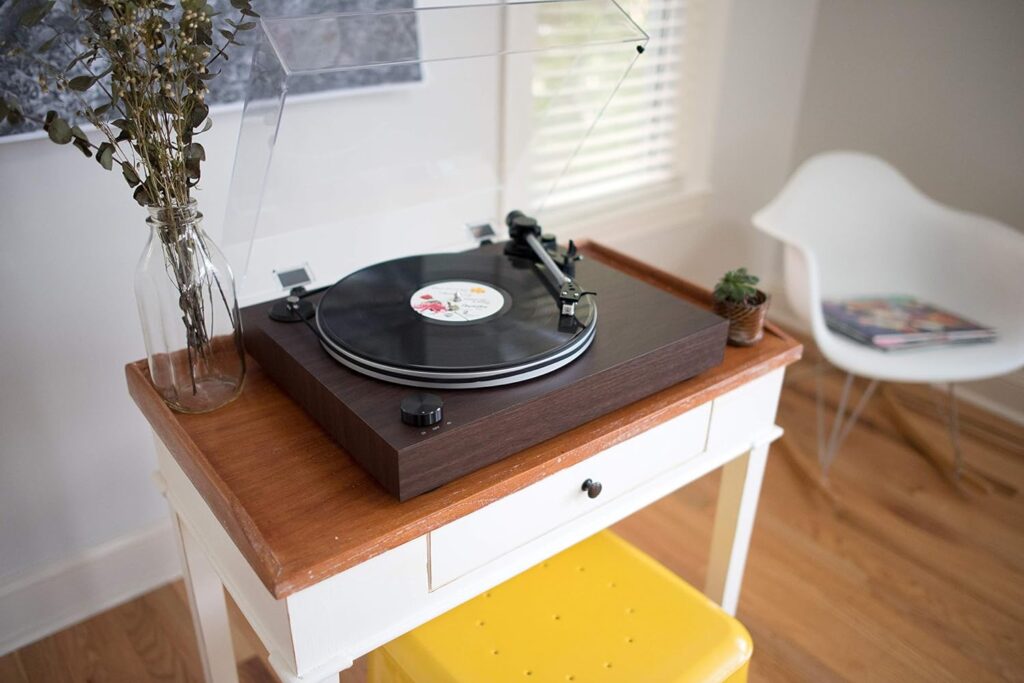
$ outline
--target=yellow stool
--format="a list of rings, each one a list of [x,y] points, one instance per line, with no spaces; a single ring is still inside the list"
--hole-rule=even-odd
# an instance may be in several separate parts
[[[634,683],[745,682],[753,645],[746,629],[705,596],[651,558],[610,532],[602,532],[374,651],[369,658],[369,683],[518,683],[611,682]]]

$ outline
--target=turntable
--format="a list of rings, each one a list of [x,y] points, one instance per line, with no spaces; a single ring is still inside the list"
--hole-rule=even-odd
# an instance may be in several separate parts
[[[260,27],[230,189],[223,243],[239,279],[245,347],[266,372],[391,493],[403,501],[697,374],[722,359],[727,323],[710,313],[588,257],[567,239],[561,245],[541,227],[557,230],[608,147],[589,148],[589,134],[638,114],[612,100],[643,53],[648,37],[614,0],[561,0],[265,17]],[[510,240],[473,247],[467,227],[504,224]]]
[[[363,268],[325,289],[295,294],[242,310],[246,347],[267,373],[387,489],[403,501],[691,377],[721,362],[728,323],[711,313],[592,259],[581,258],[572,245],[563,249],[541,244],[539,226],[525,215],[511,215],[511,241],[464,252],[400,258]]]

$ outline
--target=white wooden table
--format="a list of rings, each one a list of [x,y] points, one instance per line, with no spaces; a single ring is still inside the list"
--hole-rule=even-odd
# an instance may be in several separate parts
[[[353,660],[718,468],[723,468],[705,592],[731,613],[735,613],[769,445],[782,434],[774,422],[785,366],[800,357],[800,345],[774,329],[759,348],[729,350],[721,367],[406,503],[394,502],[255,368],[239,401],[207,417],[172,414],[147,385],[144,364],[128,365],[129,388],[158,435],[159,477],[179,532],[185,577],[208,682],[235,683],[237,677],[222,587],[227,589],[270,653],[270,663],[284,682],[333,681]],[[580,487],[587,478],[603,483],[602,493],[592,500]]]

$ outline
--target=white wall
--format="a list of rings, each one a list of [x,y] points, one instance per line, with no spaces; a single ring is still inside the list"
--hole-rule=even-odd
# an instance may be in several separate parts
[[[797,135],[795,162],[826,149],[847,148],[866,151],[886,158],[928,194],[947,204],[988,215],[1024,231],[1024,2],[1017,0],[829,0],[820,6]]]
[[[72,147],[60,147],[43,138],[0,143],[0,342],[0,630],[0,653],[51,629],[173,577],[178,572],[164,504],[150,477],[156,463],[149,429],[127,394],[123,364],[145,356],[132,286],[134,267],[148,236],[144,210],[137,206],[120,174],[107,173]],[[210,154],[201,201],[210,216],[220,216],[236,132],[230,124],[238,115],[220,116],[204,141]],[[114,566],[129,569],[103,577]]]

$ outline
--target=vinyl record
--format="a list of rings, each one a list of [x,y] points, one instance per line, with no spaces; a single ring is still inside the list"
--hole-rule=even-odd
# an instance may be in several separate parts
[[[578,304],[575,317],[561,316],[555,292],[544,270],[533,262],[494,254],[470,252],[466,253],[421,255],[376,264],[347,276],[324,293],[317,310],[317,323],[324,347],[338,361],[355,370],[388,381],[422,387],[473,388],[521,381],[549,373],[582,355],[594,337],[597,312],[593,297],[586,297]]]

